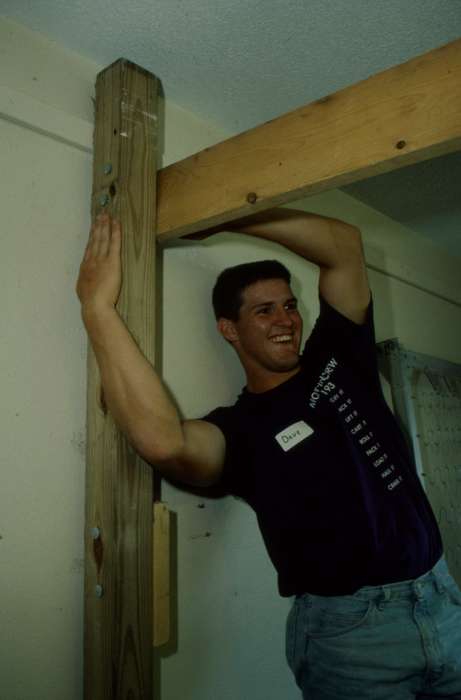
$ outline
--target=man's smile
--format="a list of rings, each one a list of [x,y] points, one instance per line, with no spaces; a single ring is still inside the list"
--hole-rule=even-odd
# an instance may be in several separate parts
[[[284,343],[290,343],[292,342],[294,338],[294,334],[292,333],[286,333],[284,334],[280,334],[272,336],[268,339],[272,341],[271,342],[279,344]]]

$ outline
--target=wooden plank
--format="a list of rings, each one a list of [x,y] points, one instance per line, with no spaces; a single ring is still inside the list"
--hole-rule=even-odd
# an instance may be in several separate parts
[[[152,646],[152,517],[153,485],[152,469],[137,456],[116,428],[104,405],[96,361],[90,347],[88,358],[88,403],[85,554],[85,700],[152,699],[153,689]],[[158,79],[151,74],[125,60],[121,59],[98,75],[96,85],[96,112],[92,210],[93,216],[103,205],[120,219],[123,227],[123,284],[118,310],[147,358],[154,363],[155,219],[157,104]]]
[[[153,579],[153,627],[154,631],[153,638],[154,647],[162,646],[169,641],[170,633],[170,514],[166,504],[159,502],[154,502],[154,525],[153,548],[154,556]]]
[[[217,226],[262,210],[426,159],[461,149],[461,38],[449,44],[372,77],[200,152],[160,171],[158,175],[158,238],[163,241]]]

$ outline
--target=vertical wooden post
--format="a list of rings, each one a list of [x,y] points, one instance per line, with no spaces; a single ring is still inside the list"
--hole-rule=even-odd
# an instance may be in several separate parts
[[[116,428],[105,407],[95,358],[90,348],[88,358],[88,403],[85,552],[85,700],[152,700],[153,688],[152,647],[152,528],[153,470],[137,456]],[[155,247],[157,96],[159,82],[154,75],[122,58],[98,75],[96,85],[96,112],[92,206],[93,215],[104,206],[122,221],[123,284],[118,310],[144,354],[153,364],[155,352],[154,325],[155,309]]]

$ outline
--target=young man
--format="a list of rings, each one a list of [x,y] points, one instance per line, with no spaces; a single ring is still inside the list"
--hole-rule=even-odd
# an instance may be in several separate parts
[[[77,284],[84,320],[99,366],[107,404],[120,428],[143,457],[173,479],[203,486],[221,482],[229,492],[244,498],[254,508],[270,556],[277,570],[280,595],[296,597],[287,624],[287,658],[305,698],[312,700],[400,700],[461,697],[461,594],[446,568],[439,531],[427,499],[412,466],[405,442],[382,396],[376,362],[372,310],[359,230],[341,221],[291,210],[275,210],[237,223],[230,229],[276,241],[319,266],[320,315],[300,357],[302,323],[291,288],[289,272],[275,260],[245,265],[222,272],[214,289],[213,301],[220,333],[236,349],[248,381],[235,406],[216,409],[202,420],[181,421],[159,378],[140,352],[115,310],[121,282],[120,256],[121,234],[119,224],[102,215],[93,226]]]

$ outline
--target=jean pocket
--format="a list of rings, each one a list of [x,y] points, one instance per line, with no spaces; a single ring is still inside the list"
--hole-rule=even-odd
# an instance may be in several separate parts
[[[299,678],[306,661],[308,640],[306,632],[307,632],[306,617],[307,611],[306,607],[297,599],[294,603],[288,615],[286,627],[286,659],[299,685]]]
[[[374,606],[372,601],[363,600],[349,596],[345,596],[340,598],[321,598],[315,597],[311,605],[308,620],[308,627],[307,632],[309,637],[314,638],[320,638],[335,637],[346,634],[351,631],[356,629],[366,623]]]
[[[299,612],[298,606],[294,603],[287,617],[286,630],[286,657],[289,667],[293,670],[295,662],[296,636],[297,632],[297,624]]]

